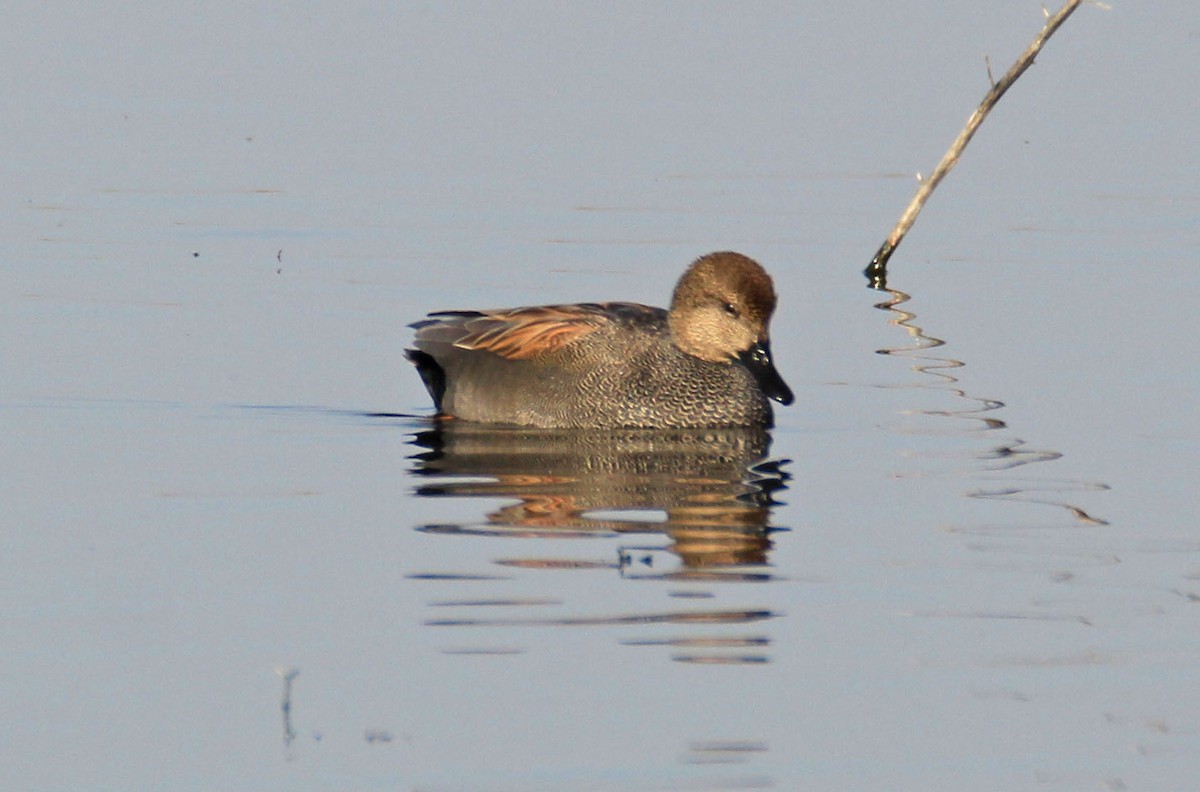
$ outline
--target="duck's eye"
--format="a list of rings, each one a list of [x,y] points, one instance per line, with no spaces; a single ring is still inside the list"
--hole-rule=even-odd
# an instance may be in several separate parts
[[[731,303],[724,303],[723,308],[726,314],[734,318],[739,318],[739,312],[736,306]]]

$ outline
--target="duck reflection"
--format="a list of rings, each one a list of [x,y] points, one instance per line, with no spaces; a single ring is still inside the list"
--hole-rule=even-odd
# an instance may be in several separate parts
[[[429,525],[419,529],[428,532],[548,537],[605,534],[666,534],[670,545],[622,547],[612,565],[624,574],[649,574],[657,554],[667,551],[678,557],[682,567],[663,576],[688,578],[733,577],[750,580],[767,576],[745,572],[731,573],[722,567],[767,564],[774,527],[770,525],[774,496],[786,488],[785,460],[768,460],[770,435],[763,429],[569,431],[490,427],[450,421],[418,434],[412,443],[427,450],[415,455],[415,474],[430,480],[417,489],[418,496],[512,498],[516,501],[488,514],[480,525]],[[545,566],[556,562],[508,562],[524,566]]]

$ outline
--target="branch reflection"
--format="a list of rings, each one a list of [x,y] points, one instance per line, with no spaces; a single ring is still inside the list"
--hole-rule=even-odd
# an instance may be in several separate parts
[[[951,372],[966,365],[963,361],[929,353],[934,349],[945,345],[945,341],[927,334],[915,321],[916,313],[900,307],[912,299],[907,293],[878,284],[873,287],[889,296],[875,307],[890,314],[889,323],[902,329],[912,340],[912,345],[878,350],[879,354],[902,357],[913,361],[913,370],[932,379],[925,387],[949,393],[968,403],[960,410],[921,410],[926,415],[974,422],[978,431],[992,432],[1007,429],[1008,424],[994,414],[1006,404],[997,399],[974,396],[959,386],[959,380]],[[1042,492],[1061,493],[1072,490],[1083,491],[1108,490],[1104,483],[1064,480],[1020,480],[1009,476],[1000,487],[991,486],[966,493],[970,498],[1011,500],[1055,506],[1066,510],[1075,521],[1095,525],[1108,525],[1107,521],[1093,516],[1080,507],[1056,497],[1043,497]],[[1008,470],[1032,464],[1051,462],[1061,458],[1061,452],[1029,448],[1024,440],[1007,436],[975,456],[977,460],[985,463],[985,472]]]

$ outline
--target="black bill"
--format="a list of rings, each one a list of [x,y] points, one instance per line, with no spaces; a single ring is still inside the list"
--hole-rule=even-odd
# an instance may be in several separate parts
[[[794,400],[793,393],[776,370],[771,359],[769,342],[762,342],[753,346],[739,355],[739,360],[753,375],[766,396],[784,405],[790,405]]]

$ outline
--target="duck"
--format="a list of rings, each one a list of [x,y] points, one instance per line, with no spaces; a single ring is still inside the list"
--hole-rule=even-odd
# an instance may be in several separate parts
[[[759,262],[731,250],[699,256],[685,271],[674,289],[669,310],[626,301],[546,305],[501,309],[436,311],[409,325],[416,334],[405,356],[416,368],[434,404],[439,419],[549,429],[772,427],[774,420],[770,400],[789,406],[795,396],[774,366],[768,328],[777,303],[773,281]]]

